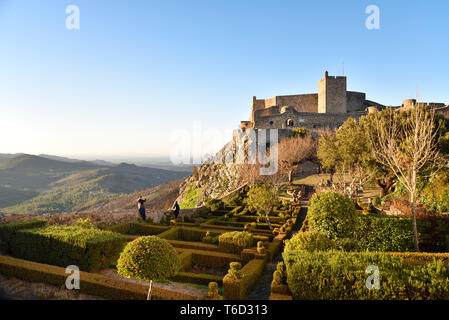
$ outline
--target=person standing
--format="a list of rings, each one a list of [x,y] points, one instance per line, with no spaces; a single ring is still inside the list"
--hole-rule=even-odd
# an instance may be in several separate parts
[[[146,198],[144,198],[141,196],[140,195],[137,201],[138,205],[138,209],[141,219],[142,217],[143,222],[146,222],[146,211],[145,206]]]
[[[175,218],[176,220],[178,216],[180,211],[180,208],[177,201],[175,201],[175,203],[173,207],[173,211]]]

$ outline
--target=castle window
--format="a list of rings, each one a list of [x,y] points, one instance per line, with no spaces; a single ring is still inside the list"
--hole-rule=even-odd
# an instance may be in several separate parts
[[[292,119],[288,119],[286,123],[287,127],[293,127],[294,125],[294,123]]]
[[[270,126],[272,126],[274,122],[272,121],[269,122]]]

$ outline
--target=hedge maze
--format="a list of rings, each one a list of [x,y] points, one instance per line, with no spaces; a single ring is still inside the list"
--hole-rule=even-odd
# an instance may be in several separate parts
[[[156,236],[165,240],[175,248],[181,265],[180,270],[168,281],[209,287],[209,293],[202,297],[189,296],[188,294],[155,288],[153,295],[158,299],[245,299],[265,269],[266,264],[281,253],[284,239],[290,236],[295,226],[300,209],[300,205],[284,207],[281,203],[271,217],[271,231],[265,219],[245,210],[243,214],[234,208],[224,206],[217,210],[182,219],[164,224],[136,223],[124,223],[98,229],[87,221],[81,221],[73,226],[59,225],[46,226],[46,220],[34,220],[0,226],[0,273],[30,281],[44,282],[63,287],[67,276],[64,268],[73,264],[81,269],[81,284],[82,292],[111,299],[145,299],[147,286],[101,275],[100,270],[115,268],[118,258],[126,243],[143,236]],[[286,215],[282,217],[278,216],[280,211]]]

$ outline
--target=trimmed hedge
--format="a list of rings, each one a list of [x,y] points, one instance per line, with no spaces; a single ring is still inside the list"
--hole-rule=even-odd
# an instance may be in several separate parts
[[[252,234],[248,232],[233,231],[235,232],[228,232],[223,234],[219,236],[219,247],[223,249],[224,251],[234,253],[240,253],[244,249],[252,247],[254,243],[254,239]]]
[[[314,251],[325,251],[331,249],[336,248],[334,241],[328,238],[324,233],[316,231],[308,231],[304,232],[300,232],[293,236],[290,240],[286,240],[284,251],[288,254],[299,250]]]
[[[158,237],[169,240],[178,240],[179,238],[180,228],[178,227],[171,227],[171,228],[159,234]]]
[[[221,250],[217,245],[205,243],[195,242],[186,241],[174,240],[166,240],[176,248],[187,249],[202,250],[209,251],[220,252]]]
[[[238,255],[228,253],[197,250],[189,250],[192,254],[192,263],[200,266],[207,267],[225,268],[230,262],[236,261],[240,261],[241,257]]]
[[[208,230],[203,229],[199,228],[187,227],[181,226],[183,227],[172,227],[166,231],[159,234],[158,237],[163,238],[169,240],[191,241],[198,242],[202,242],[203,237],[205,236]],[[216,236],[221,235],[224,231],[220,231],[215,230],[209,231],[212,236]]]
[[[43,227],[47,224],[47,220],[32,219],[34,220],[31,220],[13,223],[0,225],[0,249],[5,253],[11,253],[11,241],[15,234],[19,230],[30,229]]]
[[[191,283],[197,284],[200,285],[207,285],[211,282],[217,282],[219,285],[223,285],[223,277],[221,276],[212,275],[208,274],[201,274],[185,272],[179,272],[174,276],[169,279],[176,282]]]
[[[131,300],[145,300],[148,292],[148,286],[141,284],[111,278],[101,275],[80,271],[80,287],[79,291],[83,293],[102,297],[108,299]],[[44,264],[18,259],[6,256],[0,256],[0,273],[9,276],[18,278],[26,281],[51,284],[60,287],[64,286],[68,275],[65,268]],[[165,300],[195,300],[196,297],[185,293],[173,291],[153,286],[152,292],[154,297],[158,297]]]
[[[158,235],[163,232],[171,228],[167,226],[152,225],[145,223],[133,223],[127,222],[129,223],[124,223],[112,226],[108,228],[108,230],[119,233],[123,234],[134,235],[143,235],[141,236],[150,235]]]
[[[244,222],[246,223],[251,222],[255,222],[258,220],[260,221],[265,219],[258,216],[253,216],[245,215],[243,216],[238,216],[237,219],[238,222]],[[283,218],[275,216],[269,216],[270,222],[276,224],[280,224],[284,223],[285,219],[286,218]]]
[[[392,251],[414,251],[413,236],[411,220],[403,217],[387,216],[372,214],[366,215],[358,215],[359,222],[357,231],[353,234],[355,235],[354,239],[357,243],[358,249],[362,251]]]
[[[243,300],[246,298],[247,294],[262,274],[265,266],[265,261],[260,259],[254,259],[250,261],[240,270],[241,278],[237,278],[233,276],[229,273],[223,278],[223,291],[224,299],[229,300]]]
[[[11,255],[18,258],[60,266],[77,265],[81,270],[92,271],[110,267],[115,265],[120,254],[127,240],[125,236],[114,232],[88,228],[72,225],[74,226],[50,226],[43,228],[24,230],[20,230],[15,233],[11,240]]]
[[[410,265],[398,255],[381,253],[361,252],[345,252],[332,250],[323,252],[315,252],[299,251],[295,253],[283,254],[287,269],[287,282],[290,290],[295,299],[387,299],[449,299],[449,267],[439,260],[421,264]],[[380,271],[380,290],[366,288],[366,281],[369,274],[365,273],[366,268],[371,265],[376,265]]]
[[[192,265],[192,252],[188,250],[184,250],[186,251],[181,252],[178,256],[180,263],[180,271],[183,271],[189,269]]]
[[[190,250],[186,250],[181,253],[178,256],[181,265],[180,272],[170,278],[170,280],[178,282],[182,282],[193,283],[203,285],[207,285],[211,282],[218,282],[221,286],[223,277],[219,276],[212,275],[206,274],[201,274],[186,272],[184,271],[191,268],[192,264],[202,259],[202,255],[197,252],[195,254],[196,256],[194,260],[194,253]]]
[[[269,260],[271,261],[282,251],[283,245],[283,240],[282,240],[278,238],[282,238],[282,236],[279,236],[275,238],[268,244],[268,248],[267,249],[269,253]]]

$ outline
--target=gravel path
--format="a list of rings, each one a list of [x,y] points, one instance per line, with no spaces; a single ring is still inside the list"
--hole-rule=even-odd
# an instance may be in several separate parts
[[[173,282],[166,283],[154,282],[153,280],[153,286],[165,289],[181,292],[199,297],[207,293],[208,289],[202,289],[195,287],[179,283]],[[117,274],[116,270],[110,269],[106,269],[99,272],[99,274],[116,279],[119,279],[124,281],[137,283],[149,286],[149,282],[123,277]]]

